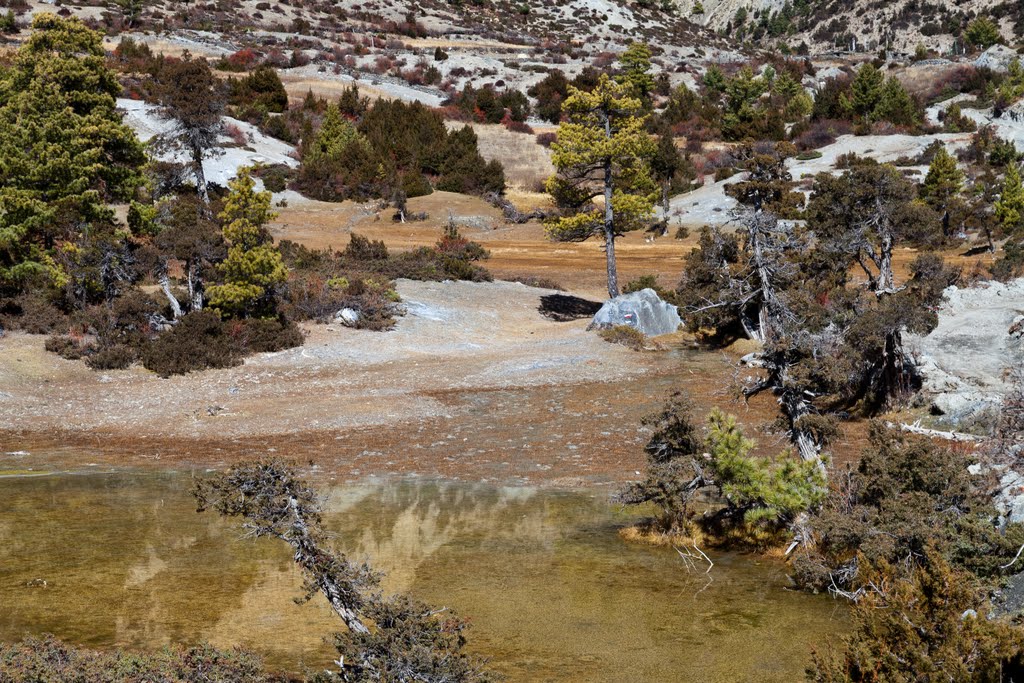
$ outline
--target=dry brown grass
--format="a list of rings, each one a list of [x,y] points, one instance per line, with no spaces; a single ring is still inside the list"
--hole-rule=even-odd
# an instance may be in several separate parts
[[[517,207],[521,212],[528,213],[536,209],[549,209],[553,206],[550,195],[546,193],[533,191],[516,187],[509,187],[505,193],[505,197]]]
[[[601,241],[596,239],[581,243],[554,243],[547,239],[543,225],[535,221],[520,225],[509,225],[504,222],[500,211],[479,198],[444,192],[436,192],[409,200],[409,212],[426,212],[430,215],[426,221],[398,224],[391,221],[392,209],[374,211],[368,206],[352,202],[330,203],[305,200],[292,202],[279,210],[280,215],[270,227],[275,239],[291,239],[311,248],[344,248],[352,232],[385,242],[390,249],[406,250],[435,243],[448,219],[449,210],[456,216],[481,216],[491,220],[491,228],[461,228],[465,236],[481,243],[491,252],[491,258],[483,264],[499,279],[527,275],[554,280],[577,294],[603,299],[607,294],[604,251]],[[696,234],[683,241],[665,238],[650,241],[642,232],[633,232],[616,241],[620,282],[627,282],[645,274],[656,274],[661,282],[673,285],[680,279],[683,258],[697,242]]]
[[[702,547],[708,546],[708,538],[700,529],[695,527],[684,532],[680,531],[673,531],[667,532],[661,529],[651,519],[619,529],[618,534],[623,540],[629,543],[636,543],[659,547],[695,546]]]
[[[478,137],[478,145],[481,155],[489,161],[495,159],[503,164],[505,171],[506,181],[512,187],[532,191],[536,190],[554,172],[549,149],[537,144],[535,135],[511,132],[500,124],[471,124]],[[458,122],[449,122],[449,127],[460,127],[465,124]]]
[[[394,95],[373,86],[362,80],[354,81],[330,80],[298,75],[294,75],[280,70],[279,75],[289,97],[294,100],[302,100],[310,90],[316,96],[322,97],[330,101],[337,100],[345,90],[355,86],[361,96],[368,97],[372,100],[381,99],[394,99]]]

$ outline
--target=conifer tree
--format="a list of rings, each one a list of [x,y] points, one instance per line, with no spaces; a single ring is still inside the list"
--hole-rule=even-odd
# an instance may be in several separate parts
[[[40,13],[33,22],[33,32],[18,51],[11,69],[0,75],[0,289],[19,290],[31,277],[41,275],[52,283],[60,283],[65,276],[53,257],[60,244],[77,241],[92,225],[109,224],[114,217],[106,205],[107,201],[128,199],[143,180],[139,170],[146,157],[133,131],[123,124],[114,102],[121,89],[113,73],[107,68],[100,35],[78,21]]]
[[[920,118],[917,105],[909,94],[895,77],[890,77],[882,87],[877,105],[871,114],[872,119],[886,121],[895,125],[911,127],[917,124]]]
[[[851,94],[848,105],[854,115],[867,119],[872,116],[882,97],[884,78],[883,74],[871,63],[865,63],[858,71],[851,85]]]
[[[256,192],[250,169],[241,169],[238,177],[229,183],[230,193],[224,208],[218,217],[222,223],[224,236],[230,243],[227,257],[219,266],[225,280],[224,284],[212,286],[208,289],[210,304],[226,315],[238,317],[262,317],[274,314],[274,291],[287,280],[287,271],[280,252],[274,245],[265,225],[276,216],[270,209],[271,196],[269,192]]]
[[[654,88],[654,79],[651,73],[651,48],[644,42],[632,42],[621,56],[619,60],[622,70],[619,82],[633,86],[635,96],[646,102]]]
[[[683,169],[685,161],[679,153],[670,130],[664,129],[659,137],[655,153],[651,160],[651,169],[655,178],[660,184],[662,209],[664,213],[664,219],[667,219],[670,206],[669,201],[673,181],[678,173]]]
[[[165,64],[157,77],[162,116],[174,123],[173,128],[156,139],[158,148],[180,150],[189,155],[198,193],[209,206],[209,195],[203,164],[204,158],[220,153],[216,146],[218,137],[223,129],[222,117],[226,102],[219,82],[213,74],[205,59],[193,57],[186,53],[183,59]]]
[[[944,234],[948,236],[950,232],[950,220],[951,210],[962,188],[963,180],[963,173],[958,169],[956,159],[942,147],[938,151],[933,159],[920,191],[921,197],[934,209],[942,215],[943,229]]]
[[[654,143],[644,129],[645,117],[641,102],[629,94],[630,86],[618,84],[603,74],[593,92],[587,92],[572,88],[563,108],[566,118],[560,126],[557,140],[552,146],[552,160],[557,173],[548,180],[547,187],[563,214],[547,221],[548,236],[557,241],[584,241],[593,236],[601,236],[605,242],[608,294],[613,298],[619,295],[615,254],[615,239],[624,233],[644,227],[652,215],[656,189],[649,173],[648,162],[655,149]],[[603,206],[597,206],[593,201],[599,197],[603,198]]]
[[[335,160],[339,158],[343,150],[350,144],[357,141],[366,144],[365,138],[360,135],[353,124],[344,118],[336,104],[329,104],[325,113],[320,127],[311,140],[303,145],[303,163],[314,164],[323,160]]]
[[[1013,232],[1024,225],[1024,186],[1022,186],[1021,177],[1016,165],[1012,163],[1008,169],[1005,178],[1002,192],[999,199],[995,203],[995,215],[1006,232]]]

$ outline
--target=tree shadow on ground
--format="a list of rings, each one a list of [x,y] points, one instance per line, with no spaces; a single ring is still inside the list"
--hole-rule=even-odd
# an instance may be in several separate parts
[[[601,307],[601,303],[566,294],[549,294],[541,297],[538,311],[547,318],[560,322],[570,321],[594,316]]]

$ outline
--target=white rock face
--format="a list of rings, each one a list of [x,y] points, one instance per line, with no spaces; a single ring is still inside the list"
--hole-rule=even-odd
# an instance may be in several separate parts
[[[622,325],[628,325],[637,329],[647,336],[655,336],[676,332],[682,323],[676,307],[662,300],[654,290],[648,288],[637,292],[621,295],[606,302],[597,313],[588,329],[602,329]]]
[[[224,116],[224,124],[235,126],[244,134],[247,142],[244,146],[233,146],[233,141],[225,135],[220,138],[220,153],[203,160],[204,171],[208,182],[226,187],[229,180],[237,176],[238,168],[259,163],[268,165],[283,164],[294,168],[298,166],[295,147],[284,142],[267,136],[252,124]],[[142,101],[121,98],[117,99],[117,108],[124,112],[124,123],[133,129],[141,141],[145,142],[172,129],[173,123],[159,117],[157,107]],[[161,160],[182,162],[186,161],[184,153],[173,152],[159,156]]]
[[[907,336],[907,347],[917,358],[924,380],[923,392],[933,410],[953,425],[968,427],[994,413],[1009,387],[1007,371],[1024,366],[1024,344],[1019,336],[1010,334],[1010,327],[1024,315],[1024,278],[1007,284],[991,282],[965,289],[951,287],[945,291],[945,302],[939,310],[939,325],[927,337]]]
[[[980,68],[987,68],[997,72],[1006,72],[1013,61],[1021,59],[1016,51],[1004,45],[997,44],[990,47],[986,50],[975,60],[974,65]]]

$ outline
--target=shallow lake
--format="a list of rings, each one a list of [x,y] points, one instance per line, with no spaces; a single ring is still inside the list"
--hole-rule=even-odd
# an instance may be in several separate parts
[[[470,644],[512,681],[630,681],[787,682],[801,680],[813,645],[825,647],[848,627],[846,607],[828,598],[788,591],[784,566],[749,555],[715,554],[712,572],[690,571],[674,549],[625,544],[616,533],[637,516],[609,503],[607,492],[560,491],[405,479],[338,486],[323,481],[328,523],[340,548],[388,573],[385,588],[451,607],[471,621]],[[236,525],[211,513],[197,514],[189,492],[192,473],[109,472],[0,477],[0,640],[48,632],[80,645],[153,648],[172,643],[210,642],[219,646],[243,645],[263,655],[272,667],[298,672],[328,665],[333,651],[324,638],[341,626],[321,599],[297,606],[301,581],[283,542],[246,539]]]

